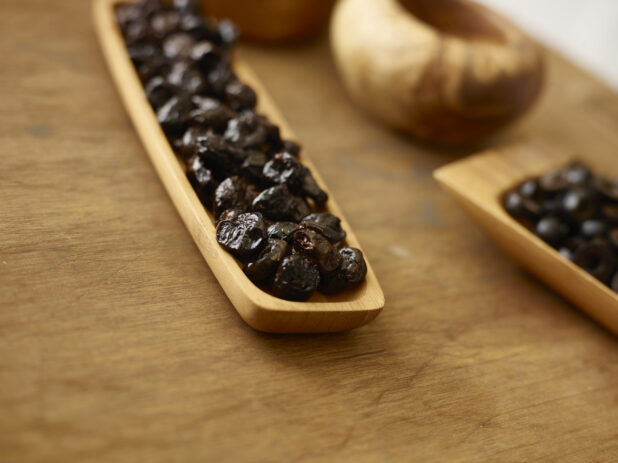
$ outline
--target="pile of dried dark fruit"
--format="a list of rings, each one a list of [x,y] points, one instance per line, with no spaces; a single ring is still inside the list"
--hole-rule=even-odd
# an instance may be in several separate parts
[[[130,56],[144,87],[146,95],[169,142],[186,167],[187,175],[204,207],[213,213],[216,221],[216,237],[219,244],[242,262],[245,274],[255,283],[278,297],[291,300],[308,300],[317,289],[324,294],[334,294],[356,286],[364,280],[367,269],[361,250],[344,246],[345,233],[338,217],[323,211],[328,197],[315,181],[310,171],[299,162],[300,145],[280,137],[279,128],[262,115],[255,112],[257,97],[253,89],[239,81],[231,66],[232,47],[238,35],[233,23],[225,20],[215,22],[205,17],[194,0],[177,0],[167,3],[160,0],[143,0],[119,5],[115,14]]]
[[[504,208],[515,218],[570,260],[613,289],[618,293],[618,178],[612,179],[594,174],[587,166],[581,163],[573,163],[561,169],[550,172],[540,177],[529,179],[504,195]]]

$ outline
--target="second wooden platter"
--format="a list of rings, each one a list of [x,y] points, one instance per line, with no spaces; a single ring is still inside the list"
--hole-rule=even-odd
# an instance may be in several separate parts
[[[360,326],[374,319],[384,307],[384,295],[368,260],[366,279],[359,287],[334,296],[326,296],[316,293],[308,302],[296,302],[279,299],[265,292],[253,284],[244,274],[238,262],[217,243],[212,215],[205,210],[187,179],[183,169],[167,140],[146,97],[142,86],[128,54],[114,15],[115,6],[124,2],[117,0],[94,0],[94,21],[103,52],[126,109],[161,180],[199,249],[225,292],[240,315],[251,326],[262,331],[282,333],[302,333],[344,331]],[[244,63],[237,61],[233,69],[241,80],[255,89],[259,101],[257,111],[263,114],[280,127],[283,137],[295,139],[294,134],[256,76]],[[325,209],[341,218],[343,228],[347,231],[346,245],[362,249],[358,241],[331,195]],[[315,167],[306,156],[301,156],[302,162],[310,169],[321,188],[328,191]]]
[[[506,191],[528,178],[538,176],[556,168],[562,167],[573,160],[573,156],[544,143],[536,142],[488,151],[445,166],[437,170],[434,175],[437,180],[505,252],[529,271],[608,328],[618,335],[618,295],[598,280],[567,259],[510,216],[503,207],[501,199]],[[593,170],[616,176],[618,171],[612,172],[587,160]]]

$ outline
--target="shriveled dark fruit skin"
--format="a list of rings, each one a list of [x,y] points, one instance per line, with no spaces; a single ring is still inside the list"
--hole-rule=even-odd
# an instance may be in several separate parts
[[[583,237],[590,239],[599,238],[605,236],[608,230],[607,224],[604,221],[592,219],[584,221],[581,225],[580,232]]]
[[[175,11],[166,11],[157,13],[151,18],[150,22],[151,30],[155,38],[160,39],[174,32],[179,30],[180,21],[181,17],[179,12]]]
[[[534,221],[540,217],[542,212],[542,206],[534,200],[524,197],[518,191],[512,191],[507,194],[504,200],[504,207],[511,215],[517,219]]]
[[[214,213],[216,218],[227,209],[237,209],[243,211],[247,211],[249,207],[249,203],[246,196],[247,192],[248,182],[242,178],[235,176],[227,178],[221,182],[215,190],[214,201]]]
[[[598,242],[590,242],[581,246],[575,251],[573,260],[576,264],[595,277],[607,284],[609,279],[616,267],[616,256],[609,246]]]
[[[217,186],[216,181],[211,171],[205,167],[203,165],[199,157],[195,156],[187,163],[187,176],[195,191],[203,205],[208,209],[212,209],[214,191]]]
[[[230,120],[224,134],[225,140],[241,148],[257,149],[267,151],[269,146],[280,145],[280,139],[278,127],[269,122],[265,117],[258,115],[251,111],[243,111],[235,118]]]
[[[219,178],[223,178],[237,174],[246,154],[225,142],[222,137],[215,135],[211,135],[196,140],[195,149],[194,153],[199,155],[202,159],[205,165]]]
[[[185,96],[179,95],[181,96],[174,96],[171,98],[158,109],[157,114],[158,121],[166,135],[174,135],[182,133],[185,129],[187,124],[188,116],[192,106],[190,100]]]
[[[223,105],[210,108],[198,108],[194,109],[190,112],[188,117],[189,121],[189,124],[197,124],[208,127],[217,133],[222,133],[225,129],[228,123],[234,116],[233,110]]]
[[[277,297],[289,300],[302,301],[308,300],[314,293],[319,285],[320,275],[317,265],[301,254],[293,254],[285,257],[276,272],[273,285],[273,294]]]
[[[239,110],[252,109],[256,106],[257,100],[257,96],[253,89],[237,80],[233,80],[226,85],[225,92],[228,104],[233,109],[237,111]]]
[[[148,99],[153,108],[156,110],[168,101],[174,94],[177,90],[174,86],[170,84],[162,76],[153,76],[148,82],[145,87],[145,92]]]
[[[200,71],[189,63],[182,61],[180,62],[175,62],[170,69],[166,77],[166,82],[177,88],[177,93],[183,92],[187,92],[191,94],[203,92],[207,86],[206,80]]]
[[[216,237],[219,244],[242,261],[245,261],[258,253],[266,243],[267,239],[265,223],[260,213],[242,213],[228,220],[224,220],[219,222],[216,228]]]
[[[269,238],[275,239],[279,239],[284,240],[288,242],[292,241],[294,233],[301,228],[299,224],[292,222],[285,221],[281,221],[273,224],[268,227],[267,232]]]
[[[341,262],[341,256],[328,240],[316,231],[308,229],[301,229],[293,234],[293,246],[296,251],[308,257],[317,264],[321,275],[325,276],[334,272],[339,266]]]
[[[272,283],[276,271],[283,260],[291,251],[289,244],[283,240],[273,239],[269,239],[266,245],[255,260],[248,262],[243,268],[244,273],[248,276],[250,280],[257,284],[268,285]]]
[[[241,174],[245,175],[250,178],[261,183],[265,183],[265,180],[262,173],[264,166],[268,160],[268,156],[264,153],[260,151],[252,151],[245,159],[242,164],[240,170]]]
[[[221,213],[215,222],[215,225],[217,225],[221,222],[225,220],[231,220],[244,212],[238,209],[228,209]]]
[[[338,251],[341,257],[341,263],[338,269],[330,275],[321,278],[319,287],[319,291],[328,295],[335,294],[354,287],[361,283],[365,278],[367,272],[367,268],[365,260],[361,251],[355,248],[345,247]]]
[[[536,234],[545,241],[552,245],[557,245],[569,234],[569,228],[565,223],[553,216],[548,216],[543,218],[536,224],[535,231]]]
[[[587,220],[591,218],[596,214],[597,206],[594,196],[588,191],[580,188],[578,189],[572,189],[566,193],[562,201],[562,207],[565,214],[570,220],[579,222]]]
[[[164,56],[169,59],[185,59],[190,57],[191,50],[195,42],[195,41],[191,35],[184,32],[180,32],[169,35],[163,42],[162,47]]]
[[[581,163],[577,162],[570,165],[563,169],[563,174],[565,179],[569,185],[574,186],[583,186],[588,184],[592,178],[592,174],[589,168]]]
[[[216,65],[221,61],[222,57],[221,51],[213,43],[206,41],[201,41],[194,44],[190,52],[190,58],[202,72],[208,73],[215,68]]]
[[[278,153],[265,164],[262,173],[264,178],[274,184],[286,184],[292,192],[296,193],[300,192],[303,184],[303,180],[306,173],[306,168],[300,164],[298,160],[293,156],[287,153]]]
[[[544,192],[549,194],[563,191],[567,189],[569,185],[564,175],[564,172],[560,170],[550,172],[540,177],[539,182],[541,188]]]
[[[301,221],[301,225],[305,227],[316,231],[320,233],[332,243],[335,243],[342,240],[346,237],[346,233],[342,228],[340,219],[331,213],[326,212],[322,213],[313,213],[308,215]]]
[[[318,185],[309,169],[305,169],[305,172],[302,183],[302,194],[311,198],[319,208],[327,202],[328,198],[328,194],[323,190]]]
[[[180,153],[185,159],[190,157],[194,154],[199,139],[208,137],[213,133],[208,129],[198,126],[188,127],[187,129],[181,138],[179,148]]]
[[[310,209],[305,200],[290,193],[286,185],[277,185],[261,192],[254,200],[252,206],[253,210],[261,213],[270,220],[289,220],[297,222],[310,213]]]

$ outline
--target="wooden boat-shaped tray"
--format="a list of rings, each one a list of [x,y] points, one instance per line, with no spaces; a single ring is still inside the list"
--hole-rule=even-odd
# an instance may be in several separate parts
[[[267,332],[290,333],[330,332],[348,330],[363,325],[375,318],[384,306],[384,294],[368,261],[366,279],[359,287],[334,296],[327,296],[317,293],[308,302],[296,302],[279,299],[265,292],[253,284],[244,274],[238,262],[217,243],[213,216],[205,210],[186,177],[183,169],[167,140],[146,97],[141,83],[126,50],[125,44],[114,15],[114,6],[125,2],[117,0],[94,0],[94,20],[99,39],[110,70],[127,111],[158,174],[174,204],[201,252],[223,289],[242,318],[253,328]],[[277,108],[255,75],[242,61],[236,60],[234,70],[241,80],[254,88],[258,96],[258,111],[280,127],[283,137],[295,139],[294,135]],[[346,245],[362,249],[358,241],[331,195],[325,209],[341,218],[343,227],[347,232]],[[308,158],[301,154],[301,160],[312,172],[317,182],[324,190],[328,191],[318,172]]]
[[[537,142],[488,151],[445,166],[434,172],[434,176],[438,181],[504,251],[542,281],[618,335],[618,295],[598,280],[564,257],[510,216],[503,207],[501,200],[504,193],[526,179],[543,174],[553,169],[565,166],[574,159],[571,155],[546,144]],[[609,172],[594,163],[593,159],[585,159],[586,163],[596,172],[618,175],[618,171]]]

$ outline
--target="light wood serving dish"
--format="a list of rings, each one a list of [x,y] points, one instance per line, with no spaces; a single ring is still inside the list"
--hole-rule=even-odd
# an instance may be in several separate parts
[[[595,278],[564,257],[510,216],[503,208],[501,199],[504,192],[526,179],[563,166],[572,160],[574,156],[538,142],[488,151],[445,166],[435,171],[434,176],[444,189],[456,200],[505,252],[545,283],[618,335],[618,295]],[[595,171],[602,171],[590,160],[585,160]],[[615,176],[618,172],[608,172]]]
[[[123,2],[118,0],[94,0],[94,21],[103,52],[128,113],[161,180],[199,249],[225,292],[240,315],[250,326],[261,331],[283,333],[334,332],[348,330],[366,324],[377,316],[384,306],[384,294],[368,261],[366,281],[355,289],[333,296],[326,296],[316,293],[308,302],[291,302],[274,297],[255,286],[244,274],[238,262],[216,242],[214,221],[211,214],[205,210],[186,177],[183,169],[159,125],[128,55],[122,36],[115,20],[114,7]],[[250,69],[240,61],[236,61],[235,70],[240,79],[254,88],[259,98],[258,111],[266,115],[279,126],[284,137],[295,139],[293,133],[262,85]],[[362,250],[361,246],[331,195],[326,209],[341,218],[343,227],[347,232],[347,244]],[[306,157],[301,156],[303,163],[312,171],[317,182],[324,190],[328,191],[314,165]]]

